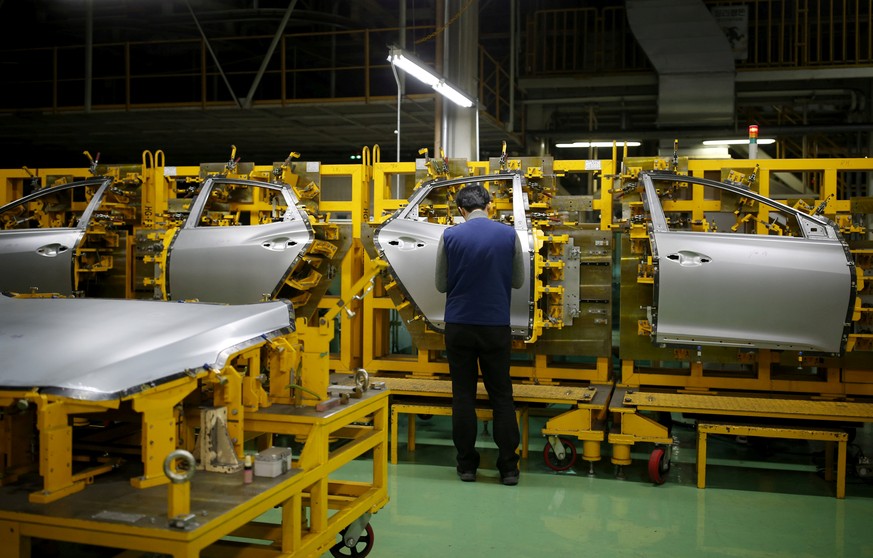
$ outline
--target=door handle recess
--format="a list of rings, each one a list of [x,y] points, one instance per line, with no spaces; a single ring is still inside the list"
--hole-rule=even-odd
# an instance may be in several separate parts
[[[696,267],[711,262],[711,258],[706,255],[691,251],[683,251],[671,254],[667,256],[667,259],[679,263],[680,266],[687,267]]]
[[[49,257],[54,257],[67,251],[69,247],[56,243],[44,245],[36,249],[36,253],[42,256]]]
[[[296,240],[287,238],[278,238],[262,242],[262,247],[269,250],[276,251],[283,251],[288,248],[290,248],[297,245],[299,243]]]
[[[425,247],[426,243],[418,239],[407,237],[401,237],[394,240],[388,241],[388,245],[396,247],[401,250],[404,251],[420,249]]]

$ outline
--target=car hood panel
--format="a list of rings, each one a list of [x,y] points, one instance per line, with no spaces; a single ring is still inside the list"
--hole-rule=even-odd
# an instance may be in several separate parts
[[[229,356],[245,347],[288,332],[293,329],[293,311],[289,303],[274,302],[234,306],[135,300],[19,298],[0,296],[0,389],[21,390],[39,389],[43,393],[60,394],[74,399],[101,400],[122,397],[206,368],[222,369]]]

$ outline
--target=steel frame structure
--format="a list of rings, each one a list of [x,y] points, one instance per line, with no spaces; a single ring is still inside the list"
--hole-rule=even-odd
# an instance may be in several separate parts
[[[641,324],[652,294],[643,245],[648,241],[644,222],[623,221],[613,209],[625,203],[632,214],[642,208],[623,187],[634,179],[636,169],[664,170],[675,164],[678,171],[713,180],[744,180],[753,175],[757,193],[791,205],[803,203],[812,208],[825,203],[824,215],[858,239],[869,229],[873,208],[866,199],[845,194],[841,186],[843,173],[872,173],[873,166],[868,159],[700,160],[620,157],[614,149],[612,160],[552,160],[555,175],[581,174],[590,177],[593,195],[574,201],[574,208],[592,216],[592,227],[607,235],[610,264],[619,267],[619,302],[614,301],[618,344],[606,353],[573,360],[535,344],[519,348],[520,359],[513,363],[511,375],[523,391],[516,397],[520,404],[567,407],[566,412],[549,419],[542,433],[545,437],[566,436],[583,441],[583,458],[593,463],[600,459],[601,442],[610,443],[613,464],[620,467],[630,464],[630,448],[637,443],[670,444],[667,427],[652,418],[652,413],[711,413],[727,418],[788,419],[810,422],[860,423],[873,421],[866,399],[873,395],[873,333],[851,333],[845,354],[832,357],[808,356],[787,351],[706,348],[700,358],[693,350],[655,347]],[[435,172],[434,159],[395,163],[380,161],[378,146],[364,149],[361,164],[321,165],[316,176],[322,195],[316,204],[325,222],[343,224],[350,237],[350,247],[337,268],[336,289],[319,299],[317,315],[298,324],[300,337],[313,336],[331,354],[328,362],[314,358],[307,364],[346,374],[365,368],[373,379],[384,381],[398,400],[424,401],[446,397],[447,366],[438,347],[400,353],[391,350],[399,308],[389,295],[393,283],[383,272],[372,272],[377,260],[368,250],[373,228],[404,205],[418,183]],[[854,318],[868,325],[873,312],[868,301],[873,253],[869,240],[849,242],[859,273],[857,289],[860,296]],[[692,220],[702,220],[706,212],[721,209],[718,200],[707,199],[702,184],[690,184],[683,197],[664,202],[664,211],[684,213]],[[802,195],[783,200],[769,192],[776,173],[798,173],[814,186]],[[31,177],[22,170],[0,171],[0,202],[22,195],[22,184]],[[446,161],[453,176],[486,174],[497,162]],[[147,165],[144,157],[143,174],[177,179],[198,175],[198,167],[176,167],[170,176],[165,168]],[[593,389],[594,398],[580,398],[572,388],[564,398],[549,390],[562,386]],[[36,176],[85,175],[82,169],[42,169]],[[751,410],[739,403],[751,396],[758,399],[759,406]],[[808,405],[823,398],[830,406],[813,412]],[[322,318],[328,313],[338,314],[336,328]],[[252,172],[270,173],[275,166],[253,166]],[[866,222],[853,221],[852,215],[866,215]]]

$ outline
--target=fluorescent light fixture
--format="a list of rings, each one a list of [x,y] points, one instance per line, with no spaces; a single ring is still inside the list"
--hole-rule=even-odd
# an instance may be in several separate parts
[[[433,86],[436,91],[458,105],[467,108],[473,106],[473,101],[455,88],[447,83],[443,80]]]
[[[748,145],[751,141],[748,138],[744,139],[733,139],[711,140],[702,141],[703,145],[711,146],[724,145]],[[758,138],[756,143],[759,145],[766,145],[775,143],[776,139],[766,138]]]
[[[618,141],[614,142],[608,141],[595,141],[591,142],[587,141],[576,141],[578,142],[566,143],[560,143],[556,144],[556,147],[561,148],[578,148],[601,147],[612,147],[614,143],[618,147],[627,145],[629,147],[636,147],[642,144],[638,141]]]
[[[434,74],[421,62],[406,54],[401,51],[392,51],[387,60],[422,82],[432,87],[436,86],[439,82],[440,78]]]
[[[389,48],[389,55],[387,59],[390,63],[403,70],[425,84],[431,87],[437,92],[458,105],[464,107],[472,107],[475,102],[456,87],[450,84],[443,78],[429,68],[422,62],[413,56],[396,47]]]

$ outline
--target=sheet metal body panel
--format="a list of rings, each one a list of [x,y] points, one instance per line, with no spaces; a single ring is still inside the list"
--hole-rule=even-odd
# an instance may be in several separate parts
[[[296,264],[314,240],[314,233],[305,213],[296,206],[297,201],[289,186],[242,180],[209,179],[193,204],[185,226],[179,230],[171,246],[168,261],[169,297],[174,300],[197,299],[201,301],[236,304],[253,303],[275,295]],[[283,197],[287,208],[277,222],[234,226],[199,226],[201,216],[213,189],[228,183],[271,189]]]
[[[410,298],[429,322],[440,330],[444,329],[444,317],[446,294],[437,291],[434,279],[435,275],[438,244],[443,232],[449,226],[403,219],[398,219],[386,225],[377,232],[376,237],[393,272]]]
[[[662,344],[728,346],[835,353],[842,352],[849,310],[854,303],[854,269],[851,257],[835,225],[827,219],[797,210],[739,186],[700,178],[658,173],[641,173],[646,202],[651,220],[650,236],[655,264],[655,305],[652,310],[653,341]],[[655,186],[658,181],[682,181],[719,189],[752,200],[798,221],[798,236],[683,231],[671,230]]]
[[[76,247],[84,236],[84,231],[76,228],[65,228],[61,229],[45,229],[0,231],[0,291],[28,293],[35,289],[39,292],[71,295],[73,288],[73,256]]]
[[[436,181],[424,184],[411,197],[407,206],[401,209],[374,233],[375,244],[389,263],[392,272],[408,297],[414,303],[430,325],[436,330],[442,332],[445,327],[444,317],[446,295],[437,291],[435,284],[436,259],[439,241],[443,232],[450,226],[429,222],[419,216],[419,204],[432,194],[433,190],[474,183],[484,183],[494,181],[511,182],[513,195],[513,225],[520,241],[523,253],[527,255],[524,259],[525,279],[521,288],[512,290],[510,317],[513,336],[529,338],[532,332],[531,251],[532,242],[525,216],[524,198],[522,192],[521,176],[514,174],[488,175]]]
[[[253,303],[272,296],[290,272],[300,255],[309,244],[310,236],[305,228],[286,223],[273,223],[259,226],[197,228],[180,230],[173,243],[168,260],[169,296],[171,300],[197,299],[204,302],[224,302],[232,304]]]
[[[92,188],[97,191],[87,204],[74,226],[43,228],[30,228],[23,222],[24,228],[0,229],[0,291],[27,293],[34,289],[40,292],[71,295],[73,290],[73,257],[84,235],[91,216],[100,203],[111,180],[98,178],[43,189],[11,202],[0,208],[0,215],[21,212],[25,215],[29,213],[25,208],[32,203],[43,203],[47,210],[51,207],[51,200],[56,196],[71,196],[72,190]]]
[[[17,298],[0,296],[0,352],[3,356],[0,372],[0,389],[38,389],[42,392],[63,395],[74,399],[97,400],[116,398],[170,381],[192,371],[202,371],[206,366],[220,370],[229,356],[247,346],[293,330],[294,319],[292,306],[280,301],[238,306],[137,300]]]
[[[839,352],[850,294],[850,279],[844,251],[839,243],[791,238],[677,231],[653,233],[658,249],[656,342],[731,346],[828,352]],[[680,255],[675,259],[668,258],[674,254]]]

